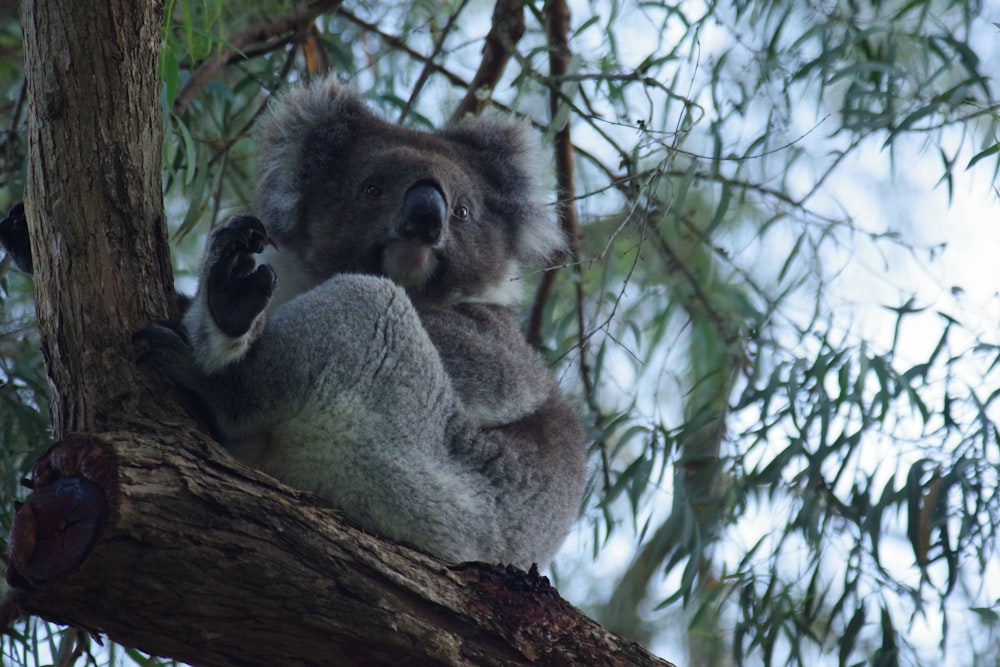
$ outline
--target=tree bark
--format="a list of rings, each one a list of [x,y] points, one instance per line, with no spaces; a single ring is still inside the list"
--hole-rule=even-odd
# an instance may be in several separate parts
[[[158,3],[111,0],[96,2],[24,1],[21,10],[29,110],[29,168],[25,200],[35,266],[37,315],[52,394],[52,420],[55,436],[100,428],[139,401],[147,400],[152,384],[128,361],[133,356],[130,336],[153,316],[163,318],[171,314],[172,281],[162,199],[161,170],[162,124],[160,116],[159,45],[162,8]]]
[[[561,599],[545,578],[510,568],[480,564],[452,565],[363,533],[318,500],[237,463],[205,435],[155,379],[132,364],[131,334],[152,319],[172,315],[172,288],[161,196],[158,55],[162,5],[121,0],[87,3],[41,0],[22,5],[29,96],[31,161],[26,207],[32,236],[39,323],[53,395],[53,424],[60,441],[39,460],[32,475],[34,493],[15,515],[7,577],[15,591],[3,602],[0,619],[26,612],[107,636],[123,644],[197,665],[667,665],[633,643],[616,638]]]
[[[491,91],[498,83],[517,43],[525,32],[524,7],[521,0],[497,0],[493,10],[491,28],[485,39],[481,61],[465,95],[451,115],[449,122],[457,122],[468,116],[479,116],[491,98]]]

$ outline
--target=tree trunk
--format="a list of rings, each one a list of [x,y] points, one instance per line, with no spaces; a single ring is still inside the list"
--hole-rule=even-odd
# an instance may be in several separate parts
[[[148,396],[152,384],[129,361],[133,356],[130,335],[154,317],[170,316],[172,285],[161,191],[161,149],[163,140],[160,105],[159,48],[162,7],[159,3],[112,0],[97,2],[24,1],[22,13],[29,112],[29,169],[25,204],[33,245],[38,320],[52,391],[52,421],[56,438],[67,432],[100,429]]]
[[[22,5],[30,109],[30,171],[26,206],[32,235],[39,323],[53,395],[53,424],[60,441],[38,461],[33,476],[34,495],[15,513],[7,577],[16,590],[5,600],[0,619],[24,612],[107,635],[120,643],[199,665],[521,665],[665,665],[635,644],[615,637],[561,599],[543,576],[482,564],[452,565],[360,532],[319,501],[239,464],[203,434],[153,377],[136,369],[130,335],[150,320],[174,314],[160,183],[161,143],[158,56],[161,4],[115,0],[96,3],[39,0]]]

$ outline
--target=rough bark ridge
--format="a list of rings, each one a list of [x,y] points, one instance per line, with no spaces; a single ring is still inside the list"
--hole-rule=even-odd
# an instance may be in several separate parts
[[[521,665],[664,665],[634,644],[618,639],[565,603],[543,577],[486,565],[453,566],[362,533],[316,501],[232,460],[197,429],[152,377],[136,369],[130,335],[151,319],[170,315],[172,290],[161,198],[158,54],[162,4],[116,0],[88,3],[25,0],[22,10],[30,108],[30,175],[26,200],[33,247],[39,322],[53,393],[53,422],[59,442],[35,465],[34,494],[15,514],[7,579],[17,590],[0,606],[0,620],[28,612],[108,636],[126,645],[200,665]]]

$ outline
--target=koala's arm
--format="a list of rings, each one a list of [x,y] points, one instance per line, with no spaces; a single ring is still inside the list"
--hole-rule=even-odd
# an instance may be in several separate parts
[[[586,466],[583,434],[574,409],[565,401],[554,378],[521,335],[515,310],[502,306],[470,303],[446,308],[420,310],[421,319],[435,346],[467,418],[465,434],[453,440],[452,454],[483,476],[494,500],[497,543],[480,547],[491,555],[504,555],[518,563],[547,562],[559,547],[568,529],[579,513]]]
[[[427,401],[444,403],[433,388],[448,382],[442,371],[422,367],[422,360],[434,354],[429,342],[425,353],[417,354],[418,344],[403,339],[422,334],[405,294],[388,280],[373,277],[344,275],[332,279],[269,314],[267,323],[247,341],[250,347],[239,359],[207,372],[187,329],[160,324],[142,331],[137,337],[147,345],[141,360],[195,395],[207,410],[222,441],[247,463],[260,464],[255,455],[245,451],[244,442],[272,440],[280,446],[283,434],[288,440],[307,442],[346,419],[336,413],[342,409],[363,416],[405,411],[403,398],[413,393],[422,378],[427,384]],[[403,374],[396,359],[406,359],[409,365]],[[401,384],[411,384],[398,395]]]
[[[441,357],[443,364],[470,419],[480,427],[495,427],[513,423],[536,411],[557,390],[550,374],[524,339],[519,329],[516,311],[508,307],[488,304],[466,303],[444,308],[423,308],[419,310],[422,321]]]

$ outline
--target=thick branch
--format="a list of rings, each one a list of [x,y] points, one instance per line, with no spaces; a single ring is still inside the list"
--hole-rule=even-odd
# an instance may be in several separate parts
[[[667,665],[633,643],[615,637],[561,599],[545,578],[498,566],[478,564],[450,565],[401,546],[386,543],[349,525],[310,496],[290,490],[265,475],[239,465],[218,448],[179,426],[156,436],[138,433],[160,429],[160,423],[136,421],[129,430],[68,439],[49,452],[36,467],[36,495],[18,513],[13,532],[13,582],[23,587],[16,600],[21,610],[106,635],[121,643],[197,665],[334,665]],[[95,526],[98,539],[79,566],[62,558],[67,542],[39,532],[39,526],[65,525],[61,537],[82,537],[76,526]],[[47,501],[54,489],[72,486],[91,489],[73,509]],[[74,521],[58,520],[64,509]]]
[[[486,105],[490,97],[490,93],[499,81],[517,43],[523,35],[525,28],[523,4],[522,0],[497,0],[492,17],[492,25],[484,44],[482,61],[464,97],[460,102],[450,118],[452,122],[459,120],[468,115],[478,115]]]

